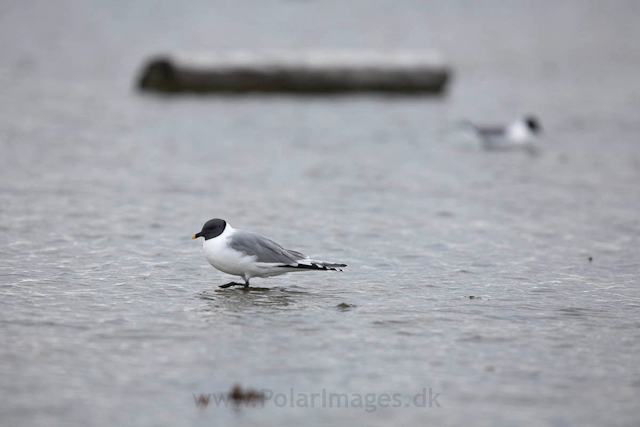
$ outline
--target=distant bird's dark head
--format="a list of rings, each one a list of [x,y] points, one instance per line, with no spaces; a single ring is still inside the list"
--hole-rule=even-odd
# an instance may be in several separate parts
[[[532,132],[536,134],[542,132],[542,128],[538,119],[534,116],[529,115],[524,118],[526,124]]]
[[[211,219],[205,223],[200,232],[192,236],[192,240],[203,236],[207,240],[218,236],[223,233],[226,227],[226,221],[219,219]]]

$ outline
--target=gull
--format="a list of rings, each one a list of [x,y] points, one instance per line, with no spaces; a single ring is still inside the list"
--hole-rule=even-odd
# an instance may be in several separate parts
[[[243,279],[244,283],[231,282],[220,286],[222,288],[237,286],[249,287],[250,278],[275,276],[291,272],[316,270],[323,271],[340,271],[346,264],[336,263],[314,260],[299,252],[286,249],[267,237],[251,232],[235,229],[223,219],[211,219],[204,224],[201,231],[192,236],[192,240],[203,236],[203,249],[208,262],[215,268],[230,275],[239,276]]]
[[[480,126],[468,121],[464,121],[464,126],[472,132],[482,143],[484,148],[488,150],[501,150],[515,148],[520,148],[535,149],[534,143],[542,130],[540,123],[536,117],[529,115],[517,120],[506,126],[494,126],[488,127]]]

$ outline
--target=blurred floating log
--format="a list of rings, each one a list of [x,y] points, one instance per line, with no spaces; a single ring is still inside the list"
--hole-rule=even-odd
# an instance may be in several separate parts
[[[379,52],[375,51],[265,51],[261,52],[234,52],[218,53],[202,56],[165,56],[153,58],[146,64],[138,84],[140,89],[164,92],[261,92],[330,93],[356,91],[418,93],[442,93],[451,73],[448,65],[434,52],[422,51]]]

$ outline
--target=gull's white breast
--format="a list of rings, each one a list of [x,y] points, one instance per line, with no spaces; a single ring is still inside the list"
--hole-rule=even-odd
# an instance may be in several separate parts
[[[227,224],[224,231],[221,235],[211,239],[205,240],[203,244],[203,249],[208,262],[215,268],[221,271],[231,275],[243,276],[247,271],[251,270],[254,263],[254,257],[246,256],[228,246],[228,240],[235,230]]]
[[[533,134],[524,122],[519,120],[509,126],[507,130],[507,142],[515,144],[526,144],[532,142],[533,138]]]

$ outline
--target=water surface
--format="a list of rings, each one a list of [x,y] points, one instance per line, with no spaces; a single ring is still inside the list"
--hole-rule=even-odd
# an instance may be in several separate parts
[[[39,1],[0,5],[0,94],[0,412],[5,425],[298,425],[303,424],[432,425],[637,425],[640,388],[640,297],[637,287],[640,264],[640,148],[638,144],[640,68],[638,6],[548,2],[424,4],[420,2],[394,3],[249,2],[237,5],[65,1],[55,5]],[[386,48],[439,48],[450,58],[456,73],[448,95],[441,98],[364,95],[315,97],[268,96],[170,97],[138,94],[132,84],[144,57],[161,51],[275,47]],[[188,238],[213,216],[227,219],[234,227],[263,233],[292,249],[350,266],[341,274],[303,274],[253,281],[258,290],[216,290],[230,278],[207,265],[200,244]],[[277,393],[400,394],[401,408],[278,407],[273,400],[258,408],[196,408],[192,394],[226,392],[236,383]],[[460,120],[503,121],[531,112],[540,115],[547,134],[540,155],[484,152],[451,132]],[[415,408],[413,396],[431,387],[441,407]]]

